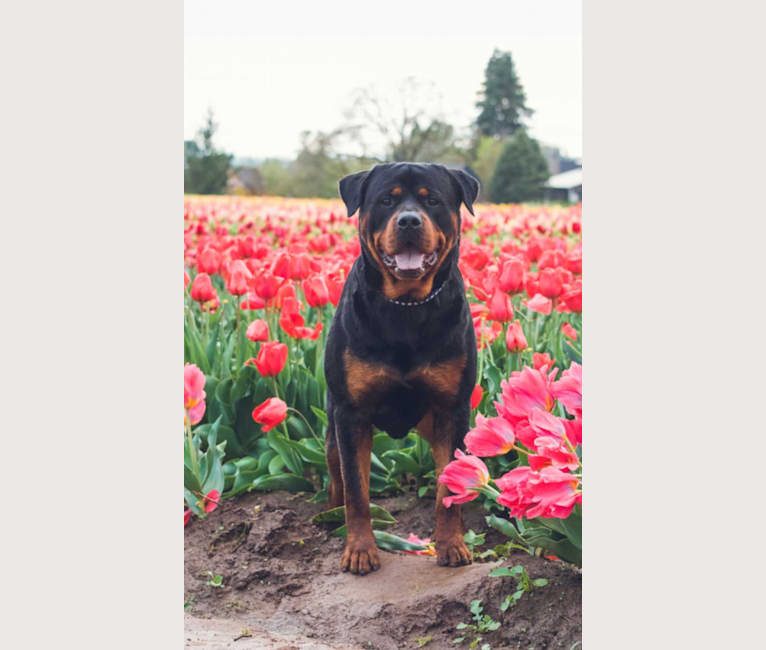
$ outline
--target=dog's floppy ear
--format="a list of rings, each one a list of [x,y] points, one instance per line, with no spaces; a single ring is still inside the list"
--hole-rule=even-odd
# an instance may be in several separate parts
[[[471,175],[461,170],[447,169],[454,186],[458,191],[458,195],[466,206],[469,212],[473,215],[473,203],[478,196],[480,185],[478,180]]]
[[[360,207],[362,200],[364,185],[371,172],[369,171],[362,171],[346,176],[339,181],[339,193],[347,208],[348,216],[351,217]]]

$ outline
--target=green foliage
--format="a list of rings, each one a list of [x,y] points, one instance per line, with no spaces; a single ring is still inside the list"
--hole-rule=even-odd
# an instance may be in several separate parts
[[[217,127],[213,120],[213,114],[211,109],[207,116],[205,124],[198,133],[196,141],[184,141],[184,192],[192,194],[222,194],[225,190],[232,156],[216,150],[213,145],[212,139]]]
[[[476,144],[475,156],[470,167],[477,173],[481,183],[481,198],[488,199],[488,189],[497,163],[508,141],[507,139],[499,139],[487,136],[480,136]]]
[[[530,116],[534,112],[525,106],[526,98],[522,85],[516,73],[511,53],[495,49],[485,69],[485,78],[481,92],[481,99],[476,105],[481,111],[475,122],[483,135],[500,137],[512,135],[520,128],[523,117]]]
[[[258,168],[261,174],[264,185],[264,193],[268,195],[277,196],[289,196],[292,190],[290,173],[288,168],[289,164],[279,160],[273,159],[267,159]]]
[[[492,201],[498,203],[516,203],[541,200],[543,196],[543,186],[549,175],[548,166],[537,141],[529,137],[524,129],[519,129],[509,140],[498,160],[490,182],[489,195]]]
[[[379,530],[394,524],[396,520],[391,514],[381,507],[371,504],[370,508],[371,522],[377,547],[388,551],[416,551],[425,550],[425,546],[407,541],[396,535]],[[336,523],[345,522],[345,506],[341,506],[320,513],[310,520],[315,524]],[[347,528],[344,524],[332,530],[331,535],[343,538],[347,538]]]
[[[480,600],[473,600],[470,604],[469,610],[473,615],[474,624],[469,624],[461,622],[455,628],[459,630],[471,630],[473,638],[469,646],[473,650],[482,640],[482,634],[496,630],[501,626],[501,623],[492,619],[489,615],[483,613],[483,608]],[[466,636],[454,638],[453,643],[460,643],[464,641]],[[490,650],[490,645],[486,643],[481,646],[481,650]]]
[[[216,575],[211,571],[204,571],[204,575],[207,575],[209,578],[205,584],[212,587],[219,588],[224,587],[222,575]]]
[[[202,506],[204,496],[216,489],[220,494],[223,490],[225,480],[222,463],[227,442],[216,443],[221,419],[219,417],[209,428],[207,435],[207,448],[205,452],[201,452],[201,440],[198,434],[184,438],[184,494],[185,500],[190,509],[199,517],[204,518],[205,512]]]
[[[531,591],[533,587],[541,587],[547,585],[548,581],[542,577],[531,581],[524,567],[520,565],[516,565],[510,568],[506,567],[501,567],[493,570],[489,573],[489,577],[515,577],[517,581],[517,587],[515,592],[506,596],[500,606],[501,611],[505,612],[509,607],[515,606],[524,594]]]
[[[471,552],[473,552],[475,547],[483,545],[485,542],[486,533],[479,534],[475,533],[472,529],[464,534],[464,541]]]
[[[549,518],[535,518],[531,520],[517,519],[510,520],[496,515],[490,515],[486,517],[486,523],[508,537],[513,544],[512,548],[519,548],[531,554],[535,554],[537,548],[542,549],[547,553],[555,555],[564,560],[580,566],[582,562],[582,507],[578,504],[574,508],[569,517],[565,519]]]

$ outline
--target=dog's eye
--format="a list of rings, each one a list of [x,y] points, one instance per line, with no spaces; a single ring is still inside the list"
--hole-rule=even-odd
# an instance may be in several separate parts
[[[439,204],[439,200],[433,196],[429,196],[426,201],[427,205],[431,206],[435,206]]]
[[[390,206],[393,204],[393,200],[390,196],[386,196],[381,199],[381,201],[382,205],[386,206]]]

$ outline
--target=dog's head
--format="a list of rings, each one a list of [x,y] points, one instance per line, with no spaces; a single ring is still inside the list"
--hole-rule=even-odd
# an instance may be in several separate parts
[[[419,299],[430,293],[435,275],[458,244],[460,232],[460,206],[463,202],[471,214],[479,188],[478,180],[460,170],[452,170],[440,165],[413,163],[390,163],[376,166],[372,169],[344,177],[339,184],[340,193],[350,216],[359,210],[359,232],[362,245],[383,276],[383,290],[388,298],[397,298],[407,293]]]

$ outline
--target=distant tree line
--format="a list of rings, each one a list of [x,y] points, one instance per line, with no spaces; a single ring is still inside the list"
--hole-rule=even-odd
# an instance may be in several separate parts
[[[411,78],[405,80],[397,93],[384,94],[371,87],[357,90],[340,126],[329,132],[302,132],[300,153],[291,161],[268,159],[258,165],[259,187],[266,194],[299,197],[337,197],[337,180],[347,174],[384,161],[434,162],[468,168],[482,183],[482,198],[495,202],[541,201],[550,170],[539,143],[529,135],[523,121],[534,113],[526,104],[526,96],[515,69],[511,53],[495,50],[487,63],[484,80],[476,105],[479,114],[469,127],[461,131],[450,124],[438,110],[440,103],[433,86]],[[205,194],[225,192],[232,171],[230,155],[217,151],[211,142],[217,126],[210,111],[195,141],[184,142],[185,192]],[[343,152],[350,150],[361,152],[355,156]]]

